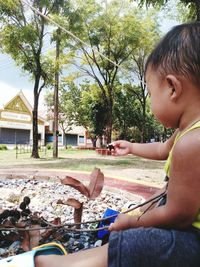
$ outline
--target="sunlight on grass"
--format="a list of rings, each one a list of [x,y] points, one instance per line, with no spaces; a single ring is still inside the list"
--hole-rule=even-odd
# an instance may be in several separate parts
[[[140,158],[132,156],[121,157],[105,156],[98,155],[95,151],[89,150],[85,150],[67,149],[69,150],[59,149],[59,158],[53,158],[53,150],[47,150],[40,153],[40,158],[38,159],[31,158],[31,153],[18,154],[16,158],[16,151],[14,150],[0,151],[0,168],[10,168],[14,167],[25,168],[34,168],[57,169],[64,169],[82,171],[91,171],[95,167],[103,169],[107,169],[109,168],[114,170],[116,167],[120,169],[125,168],[148,168],[152,169],[159,168],[159,169],[163,167],[163,164],[157,161],[144,160]]]
[[[153,161],[144,159],[130,155],[124,157],[102,156],[91,150],[59,149],[58,158],[53,158],[53,150],[48,150],[45,152],[40,153],[40,158],[38,159],[31,158],[31,153],[21,154],[16,156],[16,150],[0,151],[0,168],[3,174],[3,169],[12,171],[13,170],[19,169],[19,172],[34,171],[58,172],[74,172],[90,174],[95,167],[100,169],[104,173],[105,177],[113,177],[126,180],[153,184],[159,187],[163,187],[163,170],[164,162],[158,161]]]

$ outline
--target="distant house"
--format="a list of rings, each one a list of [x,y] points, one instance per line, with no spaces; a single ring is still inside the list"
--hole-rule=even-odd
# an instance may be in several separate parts
[[[58,144],[59,146],[63,146],[82,147],[90,147],[93,145],[92,144],[91,140],[87,138],[87,133],[86,129],[82,126],[80,126],[72,125],[70,130],[67,130],[66,132],[60,127],[59,126],[58,140]],[[46,125],[46,143],[53,143],[53,122],[54,121],[50,120],[48,121],[48,125]]]
[[[0,144],[27,144],[31,143],[33,134],[32,133],[32,107],[27,99],[21,90],[17,95],[12,98],[9,102],[4,105],[2,109],[0,109]],[[45,139],[45,120],[39,116],[38,119],[38,127],[39,139],[43,144]]]
[[[32,144],[32,138],[33,134],[32,127],[32,112],[33,108],[21,90],[17,95],[16,95],[0,109],[0,144]],[[87,147],[91,147],[91,140],[87,138],[87,133],[85,128],[81,126],[72,126],[70,130],[66,132],[59,127],[58,144],[60,146]],[[53,121],[45,119],[44,113],[42,116],[38,115],[38,127],[39,141],[42,146],[48,143],[53,143]],[[37,113],[41,114],[40,109]]]

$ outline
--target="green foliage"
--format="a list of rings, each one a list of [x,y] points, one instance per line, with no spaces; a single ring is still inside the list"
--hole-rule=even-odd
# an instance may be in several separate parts
[[[77,75],[80,79],[80,75],[89,77],[90,80],[93,79],[91,83],[95,83],[103,102],[103,108],[107,113],[105,125],[108,142],[110,142],[111,133],[112,131],[113,109],[114,97],[117,84],[121,76],[123,80],[127,77],[127,72],[122,70],[119,66],[124,65],[125,67],[129,66],[133,69],[134,65],[129,63],[132,55],[137,55],[141,51],[140,47],[145,49],[145,56],[146,56],[155,40],[157,32],[155,29],[156,23],[152,24],[156,17],[150,14],[147,20],[143,10],[142,12],[138,9],[129,4],[129,1],[123,1],[123,5],[118,1],[111,1],[107,2],[106,7],[93,0],[87,1],[76,1],[74,9],[77,16],[76,27],[72,28],[77,36],[82,39],[85,43],[77,43],[76,45],[77,51],[73,49],[74,53],[71,62],[79,69],[79,73]],[[101,103],[99,105],[95,103],[93,109],[100,109]],[[69,53],[66,57],[66,62],[70,63],[70,56]],[[103,57],[103,53],[107,58]],[[139,67],[143,67],[140,63]],[[93,107],[90,105],[91,111]],[[102,115],[102,111],[98,113]],[[68,48],[68,43],[66,45]]]
[[[114,111],[114,126],[115,136],[118,131],[118,135],[114,137],[120,139],[125,139],[129,140],[133,138],[131,128],[135,126],[137,127],[139,126],[138,124],[141,120],[141,107],[139,102],[134,94],[129,90],[127,86],[119,85],[115,94]]]
[[[27,11],[27,5],[20,1],[14,0],[7,0],[3,1],[0,1],[0,21],[1,25],[0,34],[0,40],[3,52],[8,53],[15,61],[18,66],[23,70],[29,73],[34,82],[34,89],[33,87],[34,95],[33,120],[33,146],[32,157],[39,158],[38,149],[38,129],[37,125],[38,111],[38,103],[41,90],[50,83],[52,82],[52,76],[53,70],[51,61],[46,57],[42,55],[44,38],[47,32],[47,23],[42,16],[40,16],[34,12],[29,7]],[[33,0],[28,2],[45,15],[51,11],[52,4],[55,2],[50,0],[38,1]]]
[[[46,147],[47,150],[51,150],[53,148],[52,144],[47,144]]]
[[[7,146],[3,144],[1,145],[0,146],[0,150],[8,150]]]
[[[156,141],[165,140],[170,136],[172,132],[166,129],[155,119],[150,110],[150,103],[147,95],[145,110],[145,115],[143,112],[143,107],[140,102],[138,97],[135,93],[143,95],[139,87],[133,86],[135,87],[130,87],[130,85],[118,85],[117,91],[115,95],[114,114],[114,128],[113,139],[124,139],[132,141],[137,142],[151,141],[151,139],[155,139]]]
[[[4,23],[7,19],[8,21],[8,17],[6,20],[4,16],[7,15],[6,16],[6,17],[17,16],[20,14],[20,5],[21,5],[19,0],[0,0],[0,14],[3,18],[4,17]]]
[[[66,144],[65,149],[70,150],[72,149],[72,146],[71,145],[67,145]]]
[[[62,85],[59,96],[59,123],[61,127],[61,118],[63,119],[63,123],[68,124],[68,126],[72,126],[72,124],[82,125],[87,129],[90,136],[95,141],[97,137],[103,135],[106,127],[107,111],[102,98],[101,92],[95,84],[91,84],[86,80],[79,86],[69,80],[65,80]],[[50,91],[45,97],[45,101],[49,110],[48,114],[52,114],[53,100],[52,93]]]
[[[192,20],[196,20],[200,21],[200,2],[195,0],[180,0],[180,1],[184,6],[188,8],[189,12],[183,13],[183,19],[186,20],[186,19],[190,21]]]
[[[99,136],[106,134],[109,143],[114,121],[114,129],[119,135],[130,138],[134,129],[145,135],[144,128],[148,126],[148,109],[146,88],[143,84],[144,76],[144,65],[147,57],[159,36],[157,17],[156,11],[140,9],[131,4],[129,0],[121,1],[112,0],[105,3],[94,0],[83,0],[69,1],[55,0],[29,1],[45,15],[53,15],[52,18],[83,41],[79,42],[62,31],[59,36],[53,30],[50,41],[61,41],[61,58],[55,62],[55,51],[50,51],[47,56],[42,53],[44,38],[50,28],[45,20],[30,10],[26,11],[26,7],[19,0],[0,0],[0,9],[1,21],[3,26],[0,31],[0,41],[4,51],[10,54],[16,62],[23,70],[28,71],[35,82],[34,91],[34,107],[37,109],[40,92],[45,87],[54,85],[54,75],[58,70],[61,74],[65,66],[68,76],[61,80],[61,86],[59,92],[59,123],[64,132],[68,131],[73,124],[83,125],[87,129],[94,141]],[[46,103],[48,107],[49,119],[52,119],[54,104],[52,90],[46,95]],[[151,0],[146,1],[142,0],[140,4],[163,5],[168,0]],[[134,77],[134,85],[129,79]],[[84,80],[85,76],[89,81]]]
[[[179,7],[178,6],[179,11],[181,11],[178,17],[179,20],[184,21],[198,20],[199,22],[200,18],[200,2],[197,0],[178,0],[180,1],[176,1],[176,3]],[[145,5],[148,7],[152,5],[152,6],[156,6],[160,7],[164,6],[168,3],[170,3],[170,0],[139,0],[140,7],[141,6]],[[172,9],[173,19],[174,17],[174,13]],[[183,12],[184,9],[187,12]]]
[[[69,99],[69,94],[68,90],[66,93],[65,91],[62,87],[59,91],[59,97],[58,116],[58,121],[59,125],[61,128],[65,133],[70,130],[74,120],[73,121],[74,115],[74,107],[73,103],[71,99]],[[44,99],[46,107],[48,111],[47,119],[49,120],[53,120],[54,114],[54,92],[51,90],[50,90],[46,92]]]
[[[192,4],[187,4],[187,5],[181,2],[177,5],[178,14],[177,16],[177,20],[178,20],[182,22],[186,22],[190,21],[195,20],[197,15],[195,5],[191,3]]]
[[[141,6],[144,5],[149,6],[153,5],[154,6],[161,6],[167,3],[169,1],[167,0],[140,0],[138,1]]]
[[[80,105],[84,115],[84,117],[81,116],[80,119],[85,122],[85,125],[88,130],[91,137],[96,138],[99,136],[102,136],[105,132],[106,125],[107,119],[107,107],[104,102],[101,92],[98,87],[94,84],[93,85],[87,84],[87,89],[86,86],[84,90],[82,93]]]

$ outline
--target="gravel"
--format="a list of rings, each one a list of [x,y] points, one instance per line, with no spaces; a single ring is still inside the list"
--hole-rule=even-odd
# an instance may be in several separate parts
[[[131,204],[138,204],[143,201],[142,197],[135,195],[129,195],[122,191],[103,189],[99,197],[93,200],[89,200],[76,190],[69,186],[63,185],[54,179],[46,181],[47,180],[23,179],[0,179],[0,214],[5,210],[19,210],[21,213],[20,205],[23,201],[24,197],[30,197],[30,203],[25,207],[32,211],[30,215],[26,217],[27,221],[31,215],[35,214],[39,217],[51,222],[58,218],[62,224],[74,222],[73,214],[75,209],[67,205],[57,204],[58,200],[66,201],[69,198],[73,198],[84,204],[83,207],[82,222],[91,221],[102,218],[107,208],[121,212],[122,210],[127,208]],[[45,239],[40,238],[40,243],[45,243],[53,241],[61,243],[66,249],[70,253],[93,247],[100,246],[108,241],[108,231],[102,238],[98,238],[98,232],[70,232],[63,228],[61,228],[52,232],[52,234]],[[3,239],[1,231],[0,244],[0,257],[6,257],[11,254],[17,254],[22,252],[22,239],[8,242]],[[98,223],[92,223],[82,227],[90,229],[98,227]],[[0,225],[5,221],[1,220]]]

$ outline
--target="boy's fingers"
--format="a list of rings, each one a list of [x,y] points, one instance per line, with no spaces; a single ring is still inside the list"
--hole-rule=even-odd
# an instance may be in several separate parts
[[[117,231],[118,229],[116,228],[119,228],[115,226],[118,226],[118,222],[120,215],[120,214],[114,219],[116,220],[112,223],[110,225],[108,229],[110,231]]]
[[[113,224],[115,223],[111,223],[109,226],[108,230],[111,231],[113,230]]]
[[[111,150],[109,151],[115,150],[115,148],[113,144],[111,143],[107,145],[107,149]]]
[[[118,231],[119,230],[117,226],[116,228],[116,223],[114,222],[115,223],[111,223],[108,229],[110,231]]]

